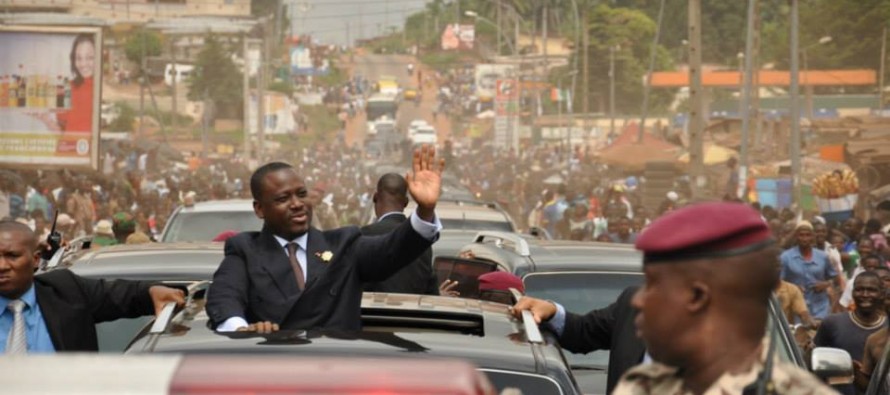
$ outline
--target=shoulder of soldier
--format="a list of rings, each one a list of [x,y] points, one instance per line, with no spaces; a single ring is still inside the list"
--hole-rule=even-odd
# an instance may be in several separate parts
[[[822,382],[809,372],[797,366],[787,363],[780,363],[775,365],[772,375],[774,389],[773,393],[784,395],[836,395],[838,392]]]
[[[682,388],[682,380],[677,373],[679,369],[658,363],[651,363],[636,366],[627,371],[622,377],[613,392],[614,395],[671,394]]]

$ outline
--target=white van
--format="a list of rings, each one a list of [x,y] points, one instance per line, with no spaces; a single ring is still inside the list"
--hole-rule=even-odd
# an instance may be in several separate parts
[[[194,65],[182,64],[175,64],[175,76],[177,84],[181,84],[187,81],[194,69]],[[167,63],[165,67],[165,76],[164,81],[167,86],[172,86],[174,75],[173,68],[174,64]]]

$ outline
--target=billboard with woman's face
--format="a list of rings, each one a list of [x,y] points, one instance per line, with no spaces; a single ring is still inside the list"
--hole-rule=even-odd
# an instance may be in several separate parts
[[[101,83],[101,29],[89,27],[0,26],[0,130],[0,165],[43,168],[97,167],[98,158],[100,89]]]

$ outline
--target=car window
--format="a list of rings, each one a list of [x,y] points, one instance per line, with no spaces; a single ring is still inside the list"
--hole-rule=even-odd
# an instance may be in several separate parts
[[[592,310],[606,307],[615,301],[624,289],[630,286],[641,284],[644,280],[642,274],[636,273],[579,272],[552,272],[548,273],[533,273],[525,276],[523,280],[527,295],[546,300],[552,300],[562,305],[569,312],[584,314]],[[577,368],[604,368],[608,366],[609,350],[600,350],[586,354],[577,354],[565,352],[570,365]]]
[[[446,280],[456,281],[458,285],[454,290],[458,292],[461,297],[472,298],[479,298],[479,286],[478,277],[486,273],[495,271],[497,267],[496,264],[484,261],[464,259],[451,257],[437,257],[434,263],[434,267],[437,277],[437,283],[440,284]]]
[[[182,241],[186,242],[203,241],[212,241],[215,236],[226,230],[243,231],[259,231],[263,224],[256,216],[253,211],[233,211],[231,212],[180,212],[172,218],[169,228],[163,238],[163,242],[173,242]]]
[[[481,369],[500,394],[505,390],[510,389],[518,389],[521,394],[550,395],[560,395],[564,393],[556,381],[548,377],[539,375],[515,372]]]
[[[96,324],[96,332],[98,344],[98,351],[108,353],[120,353],[124,352],[131,342],[147,324],[153,321],[154,316],[144,316],[135,318],[125,318]]]

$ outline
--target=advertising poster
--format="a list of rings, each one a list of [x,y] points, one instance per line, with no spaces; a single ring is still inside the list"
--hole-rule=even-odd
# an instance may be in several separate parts
[[[100,28],[19,26],[0,26],[0,48],[4,54],[0,58],[0,164],[47,168],[56,167],[97,167],[98,156],[102,37]]]
[[[469,25],[449,24],[446,27],[441,36],[441,46],[443,50],[469,50],[473,49],[475,37],[475,25]]]
[[[487,102],[494,99],[497,80],[511,77],[515,75],[515,66],[511,65],[497,64],[477,64],[475,68],[475,84],[477,99],[483,102]]]
[[[297,45],[290,48],[290,55],[291,73],[294,75],[306,76],[304,75],[326,75],[329,71],[329,63],[327,59],[322,58],[318,51],[301,45]]]

